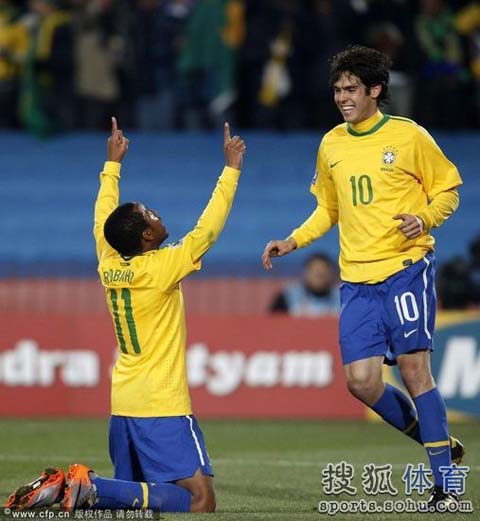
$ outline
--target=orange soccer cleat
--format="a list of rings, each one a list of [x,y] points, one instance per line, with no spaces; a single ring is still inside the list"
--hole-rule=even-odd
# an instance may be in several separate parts
[[[77,509],[89,509],[94,505],[96,498],[96,490],[91,481],[90,476],[91,470],[85,466],[80,464],[73,464],[70,467],[66,477],[66,483],[63,500],[61,502],[61,507],[68,511],[73,511]]]
[[[65,485],[65,477],[62,470],[55,468],[46,468],[41,476],[37,478],[33,481],[16,489],[9,497],[4,506],[6,509],[19,510],[42,507],[49,507],[62,499]]]

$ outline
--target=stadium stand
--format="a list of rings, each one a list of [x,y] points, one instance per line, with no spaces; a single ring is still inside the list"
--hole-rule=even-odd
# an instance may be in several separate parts
[[[72,135],[48,141],[40,141],[24,134],[2,133],[2,173],[0,177],[0,190],[4,195],[0,211],[2,238],[0,246],[0,277],[95,277],[95,257],[92,230],[93,204],[98,182],[97,176],[105,156],[103,135]],[[225,231],[215,248],[206,257],[202,276],[263,276],[259,257],[267,240],[293,228],[310,214],[315,201],[308,193],[317,147],[322,134],[289,134],[247,133],[248,153],[238,195]],[[121,188],[121,201],[140,200],[157,209],[167,224],[172,241],[179,239],[193,226],[208,197],[222,166],[222,154],[218,147],[218,136],[213,134],[153,135],[132,134],[130,154],[124,164]],[[480,186],[476,180],[480,164],[477,153],[480,135],[472,133],[451,134],[435,133],[435,137],[450,159],[458,165],[465,183],[461,193],[461,207],[454,217],[435,233],[440,246],[438,253],[440,262],[466,252],[468,243],[478,231],[478,201],[480,197]],[[275,272],[278,277],[297,274],[308,250],[292,256],[277,264]],[[333,256],[337,255],[336,232],[332,231],[321,242],[322,249]]]

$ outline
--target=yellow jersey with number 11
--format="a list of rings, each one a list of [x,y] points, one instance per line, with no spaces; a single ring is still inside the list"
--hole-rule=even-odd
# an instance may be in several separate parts
[[[95,221],[94,232],[99,263],[98,272],[106,293],[107,302],[114,326],[119,352],[112,376],[111,411],[113,415],[137,417],[153,417],[180,416],[192,414],[186,372],[186,332],[183,296],[180,283],[187,275],[201,268],[201,258],[217,239],[227,219],[236,190],[240,171],[225,167],[208,204],[194,229],[178,243],[125,259],[109,246],[104,236],[103,227],[108,216],[118,205],[119,193],[120,163],[106,162],[100,178],[101,185],[95,207]]]

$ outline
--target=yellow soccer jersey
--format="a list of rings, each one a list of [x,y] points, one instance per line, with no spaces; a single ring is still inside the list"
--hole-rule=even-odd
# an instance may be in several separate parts
[[[103,234],[104,221],[118,205],[119,194],[118,185],[120,170],[120,163],[106,162],[100,177],[101,184],[95,208],[94,236],[96,241],[100,280],[105,288],[108,307],[112,317],[118,344],[119,353],[112,377],[112,402],[111,411],[113,415],[140,417],[156,417],[186,415],[192,414],[186,372],[186,333],[183,298],[180,283],[183,278],[201,267],[201,258],[217,239],[228,216],[235,193],[240,171],[225,167],[211,198],[195,228],[176,244],[125,259],[109,246]]]
[[[354,128],[345,123],[336,127],[325,135],[319,148],[316,173],[310,190],[317,198],[317,209],[308,220],[290,235],[296,240],[298,247],[306,246],[338,222],[340,239],[340,264],[342,280],[353,282],[378,283],[422,258],[435,244],[428,227],[441,222],[455,210],[459,195],[450,192],[445,198],[447,208],[444,212],[444,218],[432,218],[433,206],[428,205],[437,198],[441,204],[441,195],[463,184],[456,168],[445,156],[425,129],[408,119],[384,115],[378,112],[372,117]],[[417,239],[407,239],[397,228],[401,222],[392,217],[402,213],[420,216],[426,224],[425,231]]]

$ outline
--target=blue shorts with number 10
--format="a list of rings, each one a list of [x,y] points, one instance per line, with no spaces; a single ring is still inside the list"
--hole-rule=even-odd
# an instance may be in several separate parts
[[[384,356],[386,364],[395,364],[397,356],[417,350],[433,350],[433,332],[435,320],[436,296],[434,285],[435,269],[435,259],[433,254],[429,253],[424,258],[390,277],[383,282],[374,284],[343,283],[340,290],[341,300],[340,325],[340,345],[344,365],[359,360],[377,356]]]

